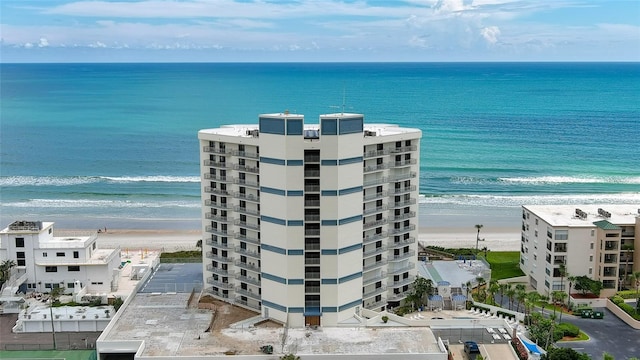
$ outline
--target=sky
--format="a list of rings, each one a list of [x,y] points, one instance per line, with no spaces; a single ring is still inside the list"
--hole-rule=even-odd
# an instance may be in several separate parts
[[[286,62],[499,61],[640,61],[640,0],[288,0],[123,0],[117,1],[1,0],[0,5],[0,62]]]

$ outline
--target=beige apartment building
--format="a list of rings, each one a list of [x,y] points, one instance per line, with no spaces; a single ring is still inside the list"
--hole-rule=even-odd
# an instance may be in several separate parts
[[[640,270],[640,205],[623,205],[603,204],[599,205],[528,205],[522,206],[522,226],[520,268],[528,277],[530,285],[541,294],[548,296],[554,291],[570,291],[567,279],[562,277],[560,268],[563,263],[567,273],[572,276],[580,276],[585,275],[595,280],[603,281],[603,289],[600,296],[605,297],[611,296],[620,288],[627,286],[625,282],[626,275]]]

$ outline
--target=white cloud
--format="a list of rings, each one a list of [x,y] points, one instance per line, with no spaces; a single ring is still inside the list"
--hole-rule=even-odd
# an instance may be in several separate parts
[[[482,28],[480,32],[482,36],[487,42],[491,44],[495,44],[498,40],[498,36],[500,35],[500,29],[496,26],[490,26],[488,27]]]
[[[38,43],[38,47],[48,47],[49,45],[49,43],[47,39],[45,38],[40,38]]]

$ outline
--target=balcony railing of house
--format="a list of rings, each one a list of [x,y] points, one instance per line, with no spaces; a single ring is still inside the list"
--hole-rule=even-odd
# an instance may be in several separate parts
[[[365,235],[363,242],[365,245],[370,243],[375,242],[379,240],[382,240],[388,237],[388,233],[386,231],[384,232],[369,235]]]
[[[246,222],[247,221],[242,221],[238,219],[234,221],[234,225],[250,229],[255,230],[260,230],[260,226],[258,224],[254,224]]]
[[[305,279],[320,279],[320,272],[305,272]]]
[[[387,163],[381,163],[383,164],[378,164],[369,166],[365,166],[363,169],[364,173],[366,173],[384,170],[389,168],[389,164]]]
[[[260,294],[252,292],[254,291],[250,289],[246,290],[241,288],[242,287],[237,286],[235,289],[235,293],[238,295],[243,295],[257,300],[261,300],[261,298]]]
[[[258,174],[259,172],[259,167],[243,165],[238,164],[234,164],[233,167],[233,169],[245,172]]]
[[[385,205],[382,206],[372,207],[364,209],[363,211],[363,215],[368,215],[377,213],[382,212],[388,209],[389,208]]]
[[[218,188],[209,187],[205,187],[205,192],[219,195],[228,196],[230,193],[226,190],[222,190]]]
[[[363,251],[363,258],[367,258],[378,254],[381,254],[387,251],[387,247],[385,246],[381,246],[379,247],[371,247],[371,249],[366,249],[368,250]]]
[[[407,172],[409,173],[396,174],[390,175],[389,178],[389,182],[393,182],[398,181],[405,180],[409,179],[414,178],[418,175],[417,174],[416,172]]]
[[[390,284],[389,285],[390,288],[396,288],[404,286],[412,283],[415,281],[415,277],[410,277],[412,276],[405,278],[394,282]]]
[[[408,265],[400,268],[393,269],[389,269],[387,270],[389,275],[396,275],[401,274],[410,270],[414,268],[414,263],[410,262],[409,261]]]
[[[214,260],[223,263],[231,263],[233,262],[233,258],[228,257],[224,257],[218,254],[214,254],[213,252],[206,252],[205,256],[208,259]]]
[[[220,275],[225,276],[233,276],[234,273],[231,271],[226,270],[218,267],[214,267],[213,265],[209,264],[206,267],[207,271]]]
[[[304,206],[307,207],[319,207],[320,205],[320,200],[305,200],[304,202]]]
[[[242,214],[246,214],[254,216],[260,216],[260,212],[259,210],[249,209],[245,207],[235,206],[234,209],[237,212]]]
[[[319,177],[320,175],[320,170],[305,170],[304,173],[304,177]]]
[[[371,276],[365,277],[363,277],[363,286],[369,284],[377,282],[387,278],[387,273],[383,271],[379,273]]]
[[[410,146],[399,147],[391,148],[390,151],[392,153],[400,153],[404,152],[415,151],[417,150],[417,146],[416,145],[412,145]]]
[[[242,234],[238,232],[234,234],[234,238],[239,240],[242,241],[256,245],[260,245],[260,239],[254,236],[243,234]]]
[[[404,233],[406,232],[415,230],[416,226],[415,224],[410,224],[409,226],[405,226],[400,228],[393,228],[388,230],[389,234],[391,235]]]
[[[237,260],[234,264],[239,267],[244,269],[260,273],[260,267],[256,265],[258,263],[256,262],[244,262]]]
[[[311,258],[305,258],[305,262],[304,260],[305,265],[316,265],[320,264],[320,259],[318,256],[317,258],[313,257]]]
[[[221,242],[210,239],[208,239],[205,241],[206,245],[218,248],[226,249],[230,249],[231,247],[229,243],[225,242]]]
[[[377,177],[375,178],[370,178],[364,181],[363,183],[363,187],[367,187],[372,186],[384,184],[389,182],[389,178],[387,177]]]
[[[365,222],[363,225],[363,230],[364,230],[376,227],[383,225],[387,223],[387,220],[383,218],[383,219],[376,220],[372,221]]]
[[[387,305],[387,301],[384,297],[379,301],[371,303],[365,303],[364,307],[368,309],[378,309],[382,307]]]
[[[399,301],[405,298],[412,292],[409,291],[405,291],[407,292],[395,293],[391,294],[393,295],[388,295],[387,301]]]
[[[220,228],[215,228],[211,226],[206,226],[205,229],[207,232],[219,235],[228,236],[231,234],[228,230],[218,229]]]
[[[236,253],[239,254],[258,259],[260,259],[261,254],[259,252],[240,247],[241,246],[237,246],[234,248]]]
[[[239,192],[235,192],[233,193],[234,197],[235,197],[239,199],[246,200],[254,202],[258,202],[260,201],[260,197],[256,195],[252,194],[248,194]]]
[[[554,252],[565,252],[567,251],[567,247],[566,244],[556,244],[554,247]]]
[[[209,153],[222,154],[229,154],[229,152],[224,148],[217,148],[208,146],[204,146],[203,148],[203,152]]]
[[[414,198],[412,198],[407,200],[395,202],[393,204],[393,208],[406,207],[404,206],[412,205],[416,203],[416,199]]]
[[[304,191],[307,192],[320,192],[320,185],[305,185],[304,187]]]
[[[378,268],[387,264],[387,259],[383,258],[380,260],[363,266],[363,271],[370,271],[370,270]]]
[[[308,294],[313,294],[320,293],[320,286],[305,286],[305,293]]]
[[[416,159],[404,159],[406,160],[396,161],[394,163],[395,167],[399,167],[412,165],[417,163]]]
[[[305,229],[305,236],[319,236],[320,234],[320,229]]]
[[[396,215],[394,214],[390,216],[390,221],[398,221],[407,219],[412,218],[416,216],[416,212],[415,211],[411,211],[409,212],[403,213],[399,215]]]
[[[226,282],[222,282],[218,280],[216,280],[212,277],[208,277],[207,279],[207,283],[221,289],[231,289],[233,288],[233,284]]]
[[[214,174],[209,173],[205,173],[204,176],[204,178],[210,180],[214,180],[222,182],[229,182],[233,181],[233,178],[231,177],[226,176],[222,176]]]
[[[257,181],[244,179],[236,178],[235,180],[234,178],[234,183],[240,185],[256,188],[259,188],[259,184]]]
[[[363,195],[363,200],[366,201],[374,200],[382,198],[388,195],[388,192],[386,191],[380,191],[382,192],[377,192]]]
[[[217,214],[210,213],[206,213],[205,216],[206,219],[214,220],[222,222],[226,222],[230,219],[226,216],[221,216]]]
[[[257,153],[248,152],[244,151],[238,151],[236,150],[231,153],[235,156],[253,159],[259,159],[259,154]]]
[[[391,194],[399,194],[415,191],[417,187],[414,185],[410,186],[407,186],[398,188],[394,188],[391,190],[390,191]]]
[[[216,202],[208,199],[206,200],[205,201],[205,206],[212,207],[212,208],[229,209],[231,208],[230,204],[225,202]]]
[[[384,150],[379,150],[367,151],[363,153],[363,158],[369,158],[387,155],[391,152],[390,151],[389,149],[382,149]]]
[[[236,297],[235,300],[235,304],[238,304],[245,307],[250,308],[254,310],[260,311],[261,309],[259,305],[252,302],[247,302],[249,301],[244,300],[240,297]]]
[[[212,160],[204,160],[204,166],[219,168],[224,168],[222,169],[230,168],[230,166],[228,166],[226,162],[220,162]]]
[[[219,298],[228,298],[229,296],[228,294],[224,294],[222,291],[218,290],[214,290],[214,288],[212,287],[207,287],[205,290],[206,293],[210,294]]]
[[[410,250],[410,251],[395,255],[391,256],[390,254],[389,259],[390,262],[395,261],[400,261],[405,259],[410,258],[415,256],[415,252],[414,250]]]
[[[308,222],[319,222],[320,220],[320,215],[318,214],[305,214],[304,220]]]

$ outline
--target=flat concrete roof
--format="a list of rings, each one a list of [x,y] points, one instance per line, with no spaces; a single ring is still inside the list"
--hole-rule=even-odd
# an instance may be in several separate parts
[[[591,204],[589,205],[524,205],[523,208],[533,213],[548,223],[553,226],[580,227],[595,227],[594,222],[605,220],[617,225],[635,225],[636,219],[639,216],[640,204]],[[598,209],[602,209],[610,213],[611,218],[605,218],[598,213]],[[576,209],[579,209],[587,214],[587,218],[581,218],[576,215]]]
[[[198,131],[203,134],[222,135],[228,136],[252,138],[254,136],[246,131],[259,130],[259,124],[231,124],[229,125],[224,125],[218,128],[204,129]],[[363,131],[368,131],[375,132],[377,136],[387,136],[406,133],[416,133],[421,131],[419,129],[402,127],[392,124],[375,123],[367,124],[365,123],[363,127]],[[304,130],[319,130],[319,124],[304,124]]]
[[[148,294],[138,292],[113,326],[103,333],[102,340],[107,341],[144,340],[145,346],[140,356],[211,356],[222,355],[229,350],[237,355],[261,355],[260,346],[269,344],[279,351],[281,346],[284,327],[260,327],[230,328],[217,332],[205,332],[211,323],[212,311],[186,307],[190,294],[186,293]],[[302,328],[288,328],[287,345],[291,351],[299,355],[310,354],[375,354],[398,353],[402,354],[439,353],[437,340],[429,327],[350,327],[320,328],[313,330]]]

